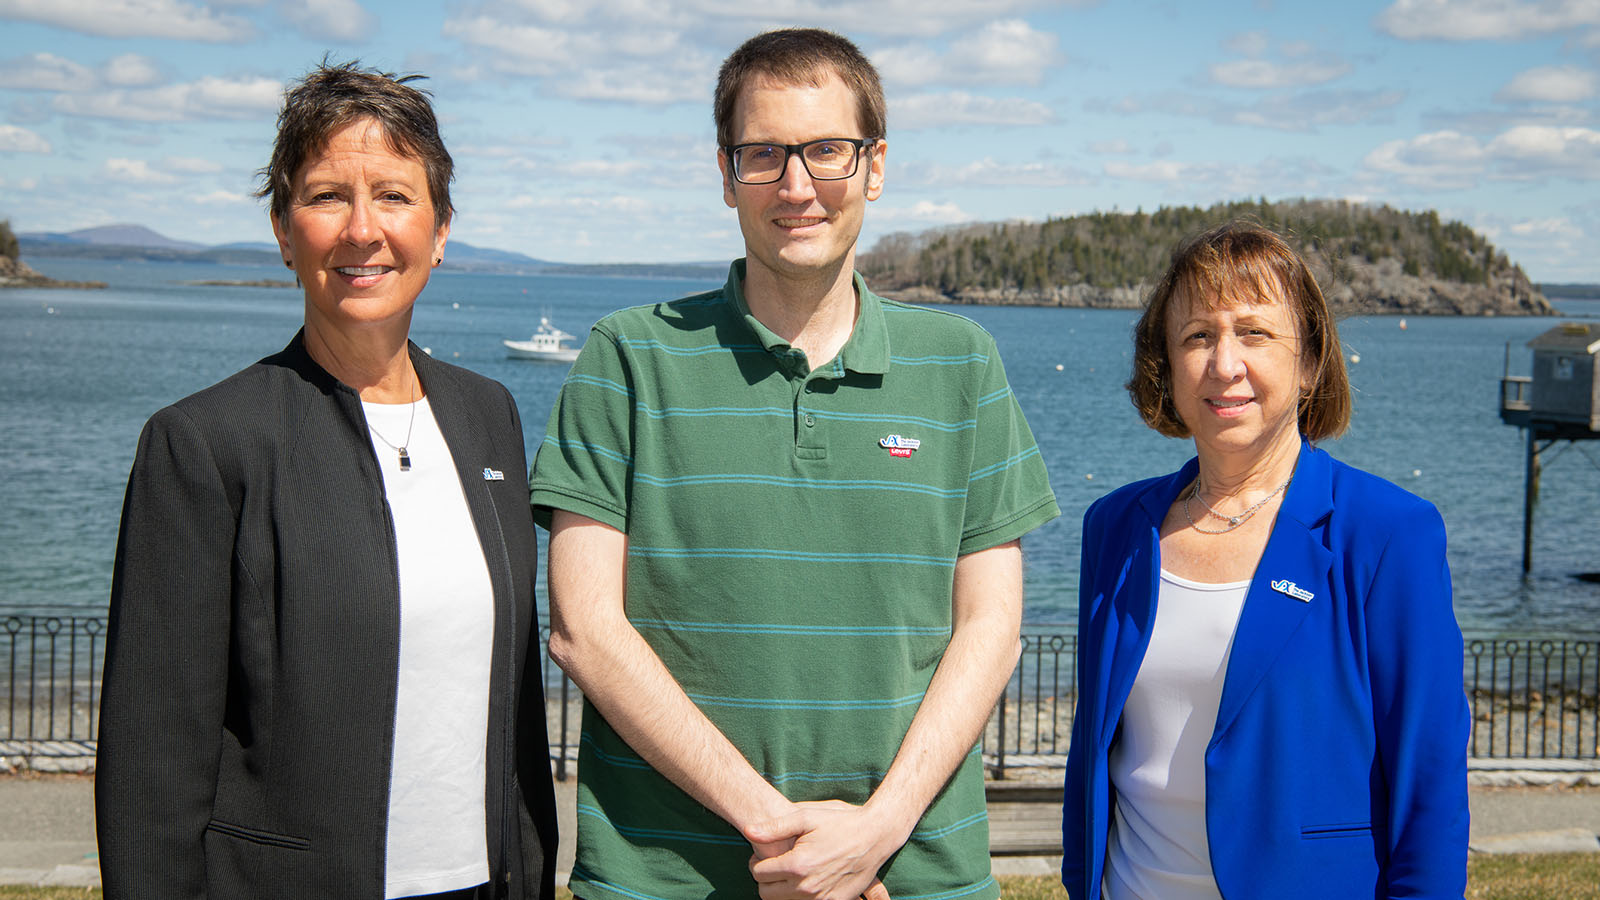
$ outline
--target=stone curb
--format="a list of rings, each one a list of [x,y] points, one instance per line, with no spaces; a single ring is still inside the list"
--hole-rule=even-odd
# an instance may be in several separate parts
[[[1564,829],[1492,836],[1477,839],[1469,842],[1469,849],[1472,853],[1485,854],[1529,853],[1600,853],[1600,835],[1583,828]]]

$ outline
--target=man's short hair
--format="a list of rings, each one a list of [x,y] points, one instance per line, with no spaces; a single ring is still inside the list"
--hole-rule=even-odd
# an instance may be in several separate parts
[[[1172,397],[1167,328],[1168,310],[1180,294],[1211,308],[1226,308],[1241,303],[1272,303],[1281,295],[1295,321],[1301,359],[1309,386],[1299,401],[1297,416],[1300,433],[1310,441],[1337,437],[1347,429],[1351,408],[1350,388],[1336,324],[1322,292],[1304,259],[1281,236],[1254,222],[1233,221],[1186,240],[1174,250],[1169,267],[1157,285],[1135,327],[1133,373],[1126,387],[1145,424],[1169,437],[1189,437],[1190,429],[1179,417]]]
[[[831,74],[840,78],[856,99],[858,122],[864,138],[884,138],[886,134],[886,106],[878,72],[852,41],[834,32],[812,28],[789,28],[765,32],[747,40],[724,61],[719,72],[714,98],[714,118],[719,146],[726,147],[735,144],[734,109],[740,95],[751,82],[764,78],[785,84],[818,86]],[[846,135],[828,135],[832,137],[850,137]]]

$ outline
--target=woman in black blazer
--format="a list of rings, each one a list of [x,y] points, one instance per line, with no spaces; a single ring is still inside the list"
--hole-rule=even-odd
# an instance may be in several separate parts
[[[115,564],[100,732],[96,798],[101,870],[107,898],[532,898],[552,896],[555,830],[533,595],[536,561],[521,424],[509,394],[495,382],[431,359],[407,340],[413,305],[443,253],[449,229],[451,164],[426,95],[388,74],[325,63],[288,91],[263,189],[283,258],[305,290],[305,325],[284,350],[154,415],[142,433],[125,500]]]

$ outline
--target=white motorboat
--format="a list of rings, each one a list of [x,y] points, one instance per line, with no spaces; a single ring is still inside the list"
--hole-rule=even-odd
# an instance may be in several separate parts
[[[541,317],[540,323],[537,329],[529,339],[524,341],[503,340],[510,358],[551,361],[570,362],[577,358],[580,348],[564,346],[563,342],[576,340],[576,337],[554,327],[546,317]]]

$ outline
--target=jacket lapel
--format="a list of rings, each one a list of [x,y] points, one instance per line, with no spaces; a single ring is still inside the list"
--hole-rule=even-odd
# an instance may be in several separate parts
[[[1231,648],[1225,681],[1212,740],[1224,734],[1314,605],[1332,602],[1327,594],[1333,554],[1322,543],[1325,520],[1332,507],[1329,456],[1303,443],[1293,479],[1249,588]]]
[[[1102,749],[1110,746],[1121,718],[1122,711],[1148,648],[1159,586],[1160,552],[1160,528],[1167,512],[1181,490],[1194,479],[1199,464],[1192,458],[1183,468],[1167,477],[1153,482],[1137,501],[1138,509],[1129,528],[1136,533],[1130,539],[1123,574],[1116,584],[1113,612],[1117,628],[1106,685],[1107,706],[1099,738]]]

